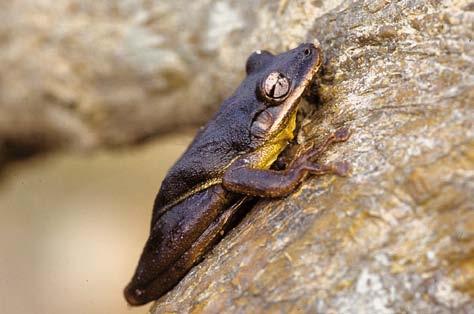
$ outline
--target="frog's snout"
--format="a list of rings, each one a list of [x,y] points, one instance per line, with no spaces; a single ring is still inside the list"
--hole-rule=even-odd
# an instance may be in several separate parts
[[[309,62],[313,65],[311,66],[317,68],[321,65],[322,61],[322,51],[320,47],[319,41],[315,40],[315,42],[313,43],[304,43],[300,45],[299,49],[299,53],[301,57],[304,62]]]
[[[140,290],[135,288],[129,284],[124,290],[124,296],[126,300],[129,305],[136,306],[141,305],[146,303],[146,301],[144,301],[140,296],[144,293]]]

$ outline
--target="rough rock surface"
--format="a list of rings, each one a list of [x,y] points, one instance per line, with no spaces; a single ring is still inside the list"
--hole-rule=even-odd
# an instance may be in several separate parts
[[[297,193],[279,201],[261,201],[236,229],[228,235],[201,264],[194,268],[178,286],[155,304],[151,312],[239,313],[474,313],[474,128],[473,5],[463,1],[348,1],[324,15],[313,18],[305,39],[319,38],[327,57],[319,94],[322,104],[306,121],[302,131],[323,135],[341,125],[349,126],[354,133],[348,142],[334,147],[325,159],[330,160],[346,159],[352,163],[353,173],[350,178],[325,177],[309,180]],[[283,18],[274,13],[277,26]],[[265,8],[269,12],[276,12],[269,3]]]

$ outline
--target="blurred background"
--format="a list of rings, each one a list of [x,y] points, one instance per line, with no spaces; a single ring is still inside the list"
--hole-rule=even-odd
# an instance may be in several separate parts
[[[61,154],[13,164],[5,171],[0,182],[1,217],[0,224],[0,313],[146,313],[149,306],[134,308],[128,307],[122,296],[122,290],[131,277],[148,234],[151,211],[155,194],[166,171],[186,146],[191,137],[187,134],[170,136],[133,150],[95,153],[91,155]]]
[[[148,233],[153,201],[166,171],[188,144],[197,126],[202,125],[224,97],[228,95],[244,73],[244,61],[256,42],[238,43],[234,35],[249,29],[244,11],[238,10],[230,3],[218,1],[151,1],[16,0],[0,2],[0,309],[0,313],[146,313],[149,306],[129,308],[122,297],[122,290],[132,275]],[[241,9],[252,10],[252,1],[244,1]]]

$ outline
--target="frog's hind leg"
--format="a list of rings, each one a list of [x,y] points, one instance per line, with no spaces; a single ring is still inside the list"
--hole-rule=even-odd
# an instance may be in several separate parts
[[[250,198],[244,196],[235,201],[233,205],[227,208],[216,218],[182,255],[176,260],[165,270],[157,274],[151,282],[147,283],[146,287],[140,288],[130,286],[125,289],[125,295],[129,304],[136,305],[140,305],[157,299],[169,291],[189,272],[192,267],[202,261],[205,255],[224,235],[236,214],[244,202],[248,201]]]
[[[210,250],[225,234],[228,230],[228,226],[233,222],[233,218],[235,217],[237,212],[241,209],[244,203],[251,199],[250,197],[244,196],[238,200],[231,206],[228,208],[213,222],[209,226],[193,244],[174,264],[169,271],[178,273],[180,275],[175,277],[182,277],[195,265],[199,263]],[[171,278],[175,276],[167,276]]]

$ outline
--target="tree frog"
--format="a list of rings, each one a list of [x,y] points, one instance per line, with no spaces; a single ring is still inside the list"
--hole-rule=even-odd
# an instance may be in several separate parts
[[[348,168],[346,163],[319,164],[314,161],[332,143],[347,140],[349,133],[347,129],[341,129],[332,134],[318,147],[305,147],[283,171],[270,168],[282,151],[293,138],[299,101],[321,65],[322,53],[320,47],[308,42],[276,56],[267,51],[257,51],[250,55],[246,63],[246,76],[233,95],[224,101],[215,116],[199,132],[181,157],[168,172],[155,199],[152,215],[150,233],[134,275],[124,292],[127,302],[131,305],[141,305],[157,299],[173,288],[204,256],[220,239],[245,198],[252,197],[281,197],[293,192],[309,174],[318,175],[327,173],[346,174]]]

